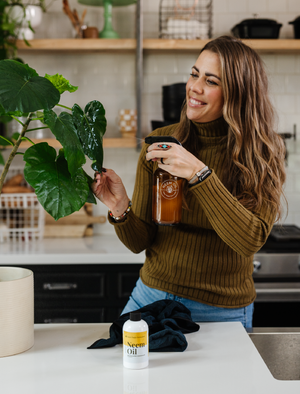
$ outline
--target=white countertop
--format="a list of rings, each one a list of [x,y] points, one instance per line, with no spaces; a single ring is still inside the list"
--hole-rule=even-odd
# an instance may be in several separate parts
[[[0,243],[0,247],[1,265],[32,264],[99,264],[108,263],[112,264],[133,263],[144,263],[146,253],[134,254],[124,246],[115,234],[88,237],[76,238],[47,238],[39,240],[31,240],[27,242],[21,241]]]
[[[240,323],[201,323],[199,332],[186,335],[188,347],[184,353],[150,353],[149,368],[133,371],[122,367],[122,344],[112,348],[87,350],[88,346],[101,337],[108,337],[109,324],[71,324],[35,325],[35,343],[33,348],[21,354],[0,359],[1,393],[6,394],[84,394],[98,394],[102,393],[117,394],[139,393],[148,394],[181,394],[185,393],[224,394],[265,394],[300,393],[300,381],[283,381],[275,380],[264,363],[248,335]]]

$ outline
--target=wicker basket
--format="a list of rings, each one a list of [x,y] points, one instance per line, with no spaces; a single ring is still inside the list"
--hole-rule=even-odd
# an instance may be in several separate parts
[[[160,32],[159,37],[166,39],[209,39],[212,35],[212,0],[160,0],[159,17],[159,26]]]
[[[0,196],[0,242],[4,242],[8,240],[28,242],[30,240],[43,238],[44,224],[44,210],[39,202],[35,193],[2,193]],[[15,175],[23,172],[23,167],[13,167],[15,168],[10,168],[6,179],[8,179]],[[1,167],[0,172],[2,172]]]

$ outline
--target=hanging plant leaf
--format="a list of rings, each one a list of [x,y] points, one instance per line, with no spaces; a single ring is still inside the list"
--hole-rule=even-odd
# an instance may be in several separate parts
[[[81,144],[77,135],[75,127],[73,123],[72,115],[66,112],[62,112],[58,117],[55,112],[51,110],[45,111],[44,112],[44,121],[49,127],[52,132],[63,147],[65,157],[68,163],[69,172],[73,175],[86,161],[85,155]]]
[[[27,149],[23,158],[26,163],[24,171],[24,176],[26,180],[34,189],[39,201],[46,211],[56,220],[71,214],[81,208],[87,200],[89,193],[89,187],[86,178],[82,169],[79,169],[72,177],[68,170],[68,164],[62,152],[60,152],[57,158],[55,149],[51,147],[45,142],[34,145]]]
[[[35,70],[25,64],[12,60],[7,59],[0,61],[0,103],[5,111],[20,111],[24,113],[28,112],[32,112],[43,109],[51,109],[60,101],[60,95],[58,91],[50,81],[43,77],[40,77]]]
[[[0,151],[0,165],[3,165],[4,167],[5,163],[2,153],[1,155],[1,153]]]
[[[107,122],[105,116],[105,111],[103,105],[98,101],[94,100],[87,104],[83,112],[79,105],[75,104],[72,109],[73,117],[74,121],[80,141],[81,141],[84,153],[93,161],[92,168],[96,171],[102,172],[103,156],[103,139],[106,129]]]
[[[75,92],[78,88],[78,86],[74,86],[70,84],[70,82],[61,75],[57,74],[50,76],[52,75],[45,74],[45,78],[47,78],[58,90],[60,94],[64,93],[66,91],[71,92],[69,93]]]

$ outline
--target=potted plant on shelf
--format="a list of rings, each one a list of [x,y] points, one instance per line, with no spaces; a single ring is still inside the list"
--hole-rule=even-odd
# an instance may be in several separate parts
[[[17,57],[17,49],[16,42],[18,38],[23,38],[28,47],[30,45],[27,40],[31,38],[34,32],[33,28],[39,25],[41,18],[41,12],[45,12],[47,8],[46,5],[45,0],[35,0],[31,1],[17,0],[0,0],[0,60],[12,58],[22,62],[20,58]],[[0,135],[5,135],[5,124],[12,120],[9,116],[5,118],[0,117]]]
[[[105,110],[100,102],[95,100],[88,102],[83,111],[78,104],[74,104],[72,109],[60,104],[61,94],[66,91],[73,92],[78,89],[62,76],[57,74],[52,76],[47,74],[43,77],[27,65],[13,60],[8,59],[0,61],[0,116],[10,116],[22,124],[22,132],[10,140],[0,135],[0,145],[11,145],[12,149],[0,177],[0,194],[9,168],[16,154],[22,154],[25,162],[24,176],[26,181],[34,190],[40,203],[47,212],[56,220],[79,210],[86,202],[97,203],[90,187],[93,180],[82,168],[86,161],[86,156],[92,160],[92,170],[101,172],[103,159],[103,138],[106,128]],[[46,142],[34,144],[27,135],[33,130],[29,128],[30,122],[37,119],[42,121],[44,128],[49,128],[62,147],[58,152]],[[33,144],[23,153],[18,151],[20,145],[25,139]],[[56,105],[68,111],[62,111],[58,117],[53,109]],[[21,122],[20,117],[26,116],[26,122]]]
[[[0,0],[0,60],[8,58],[16,58],[17,49],[16,44],[16,40],[23,37],[28,46],[29,45],[27,39],[33,38],[26,32],[30,32],[34,33],[33,27],[35,27],[40,23],[41,17],[41,13],[46,11],[47,7],[46,6],[45,0],[35,0],[31,1],[21,0]]]

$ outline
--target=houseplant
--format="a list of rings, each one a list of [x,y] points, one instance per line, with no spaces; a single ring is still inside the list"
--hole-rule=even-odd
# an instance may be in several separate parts
[[[15,60],[5,59],[0,62],[0,116],[11,116],[22,124],[22,130],[15,140],[0,136],[1,145],[12,144],[12,150],[5,164],[0,179],[0,194],[10,165],[18,151],[21,141],[25,139],[33,144],[22,154],[25,162],[24,176],[29,185],[33,187],[39,201],[45,210],[56,220],[77,211],[87,202],[95,203],[96,201],[90,187],[93,180],[82,168],[86,161],[86,156],[92,160],[92,170],[101,172],[103,159],[103,147],[102,142],[106,127],[105,111],[101,103],[95,100],[88,103],[83,111],[77,103],[71,108],[66,107],[60,103],[61,94],[66,91],[73,92],[78,88],[73,86],[61,75],[46,75],[42,77],[32,68]],[[45,142],[34,144],[28,137],[28,133],[33,130],[29,128],[30,122],[37,119],[44,123],[44,128],[49,128],[62,146],[57,155],[56,150]],[[58,117],[53,109],[56,105],[68,110],[61,112]],[[23,124],[19,118],[26,115],[26,120]]]
[[[26,6],[32,5],[40,7],[43,12],[45,12],[47,7],[46,6],[45,0],[35,0],[31,1],[21,0],[0,0],[0,60],[8,58],[16,58],[17,49],[16,45],[16,41],[19,35],[20,29],[25,26],[33,31],[31,26],[30,21],[26,15]],[[14,11],[18,8],[18,12]],[[29,45],[26,39],[25,42]]]
[[[11,58],[23,61],[17,57],[17,51],[16,40],[18,39],[21,29],[34,32],[32,27],[30,21],[26,15],[26,7],[29,5],[39,6],[44,13],[47,9],[46,0],[0,0],[0,60]],[[5,135],[5,124],[11,120],[10,116],[5,118],[0,117],[0,135]],[[30,45],[24,35],[23,37],[26,44]],[[17,14],[14,10],[18,10]]]

